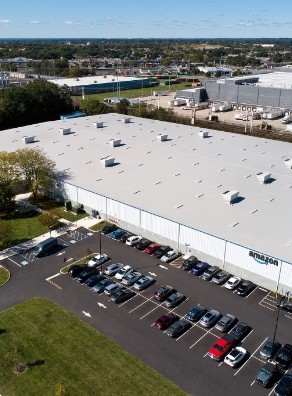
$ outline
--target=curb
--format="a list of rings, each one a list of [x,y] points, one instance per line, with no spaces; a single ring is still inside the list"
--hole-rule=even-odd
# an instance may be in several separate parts
[[[1,287],[5,285],[10,279],[11,278],[11,274],[9,270],[6,269],[8,268],[3,267],[5,266],[0,265],[0,268],[2,268],[6,270],[8,272],[9,276],[7,280],[2,284],[0,286]]]
[[[62,272],[63,268],[64,269],[70,265],[70,266],[77,265],[79,261],[80,262],[82,260],[87,258],[93,255],[95,256],[100,253],[93,253],[89,255],[82,258],[77,261],[73,262],[70,264],[68,264],[60,269],[59,271],[63,276],[63,274],[67,274],[68,272],[69,271],[65,272]]]

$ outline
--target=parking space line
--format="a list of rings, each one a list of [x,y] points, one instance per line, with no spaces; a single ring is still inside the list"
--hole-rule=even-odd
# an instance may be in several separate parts
[[[271,304],[265,301],[259,305],[267,304],[268,305],[276,308],[275,304]]]
[[[253,331],[253,328],[248,335],[241,341],[241,343],[242,345],[243,341],[245,341],[250,335]]]
[[[191,345],[192,346],[188,348],[190,349],[194,346],[203,338],[209,333],[211,332],[212,328],[208,331],[205,330],[205,334],[198,339],[195,343]]]
[[[271,290],[267,295],[263,297],[263,299],[258,303],[261,304],[265,299],[265,298],[269,296],[271,292]]]
[[[249,294],[249,295],[245,297],[246,299],[251,295],[257,290],[258,286]]]
[[[268,338],[267,336],[265,339],[259,346],[250,356],[242,366],[235,372],[234,376],[236,376],[239,372],[247,363],[256,353],[262,346],[267,340]],[[253,385],[254,381],[253,382],[251,385]]]
[[[160,306],[156,306],[156,307],[143,316],[139,318],[141,319],[140,320],[147,316],[148,315],[159,307]]]
[[[262,288],[263,287],[259,287],[259,290],[261,290],[265,292],[267,292],[267,290]]]
[[[142,306],[143,305],[148,302],[147,300],[145,301],[130,311],[128,312],[130,313],[134,311],[138,308]]]
[[[190,331],[192,327],[189,329],[176,339],[176,341],[177,341]]]
[[[263,302],[269,301],[274,304],[276,304],[277,301],[272,300],[269,298],[265,298],[267,299]],[[276,300],[276,299],[275,298],[275,300]]]
[[[255,356],[252,356],[252,358],[257,360],[264,364],[268,363],[267,362],[267,361],[262,360]]]
[[[292,320],[292,317],[291,317],[287,315],[284,316]]]
[[[22,266],[10,258],[8,256],[8,260],[9,260],[18,266],[20,267]]]
[[[251,384],[252,387],[255,382],[255,379]]]
[[[136,293],[136,295],[125,301],[121,304],[118,306],[120,307],[124,305],[128,302],[134,299],[137,295]]]

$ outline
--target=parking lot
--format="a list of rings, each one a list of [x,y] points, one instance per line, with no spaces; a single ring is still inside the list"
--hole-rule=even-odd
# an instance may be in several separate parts
[[[73,244],[71,235],[63,235],[59,242],[69,245],[55,254],[19,267],[10,260],[2,263],[11,271],[12,277],[6,288],[0,290],[2,302],[4,295],[12,305],[14,292],[18,288],[17,300],[37,296],[51,299],[78,316],[175,383],[190,394],[213,395],[235,394],[240,395],[268,395],[272,393],[273,387],[265,389],[254,382],[254,378],[266,362],[260,357],[259,352],[266,339],[273,337],[277,315],[277,296],[265,289],[257,287],[246,297],[239,297],[234,292],[212,282],[208,282],[137,250],[118,241],[102,236],[102,253],[106,253],[111,259],[102,266],[117,262],[130,265],[144,275],[149,275],[156,279],[155,284],[140,293],[131,287],[136,293],[132,298],[120,304],[114,304],[107,295],[94,293],[85,285],[78,283],[69,275],[60,275],[59,270],[64,265],[63,258],[82,257],[87,248],[95,252],[99,250],[99,234],[87,235],[88,231],[83,228],[80,233],[88,237],[75,240]],[[185,319],[190,309],[198,303],[208,309],[216,309],[222,314],[230,313],[250,326],[249,332],[242,342],[242,346],[248,351],[248,356],[238,368],[234,369],[221,362],[210,359],[207,353],[211,345],[223,334],[214,328],[205,329],[198,323],[190,323],[189,329],[179,337],[172,339],[153,325],[156,319],[170,311]],[[167,309],[164,304],[154,299],[153,294],[162,285],[170,285],[185,296],[185,300],[175,308]],[[281,311],[279,319],[276,339],[282,344],[291,342],[292,315]]]

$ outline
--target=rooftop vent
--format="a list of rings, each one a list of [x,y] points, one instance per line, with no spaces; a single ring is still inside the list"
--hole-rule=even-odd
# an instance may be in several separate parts
[[[117,147],[121,145],[121,139],[111,139],[110,138],[109,143],[112,147]]]
[[[200,137],[204,138],[208,137],[209,132],[207,131],[199,131],[198,133]]]
[[[24,136],[23,138],[22,136],[22,141],[26,144],[34,142],[35,136]]]
[[[228,190],[224,192],[223,191],[222,195],[225,202],[229,204],[233,204],[231,203],[238,198],[239,194],[239,192],[235,190],[231,190],[231,191]]]
[[[179,204],[173,207],[176,209],[180,209],[179,208],[183,207],[183,204]]]
[[[271,178],[271,173],[267,172],[260,172],[257,174],[257,178],[259,182],[259,183],[264,184]]]
[[[168,135],[166,134],[159,134],[156,136],[157,140],[162,141],[167,141]]]
[[[121,119],[123,120],[122,121],[125,123],[130,123],[131,119],[132,118],[126,117]]]
[[[288,168],[292,169],[292,159],[287,159],[285,160],[284,161],[284,162],[287,168]]]
[[[103,122],[99,122],[95,121],[97,122],[93,122],[93,126],[96,128],[103,128]]]
[[[115,158],[114,158],[110,156],[108,156],[101,158],[100,161],[102,165],[102,166],[107,167],[114,164]]]

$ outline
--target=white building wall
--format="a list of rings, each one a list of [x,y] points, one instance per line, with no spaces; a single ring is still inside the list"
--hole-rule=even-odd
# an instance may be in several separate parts
[[[141,210],[141,222],[140,227],[145,230],[150,231],[153,233],[160,235],[177,243],[178,241],[179,224],[174,222],[158,216]]]

